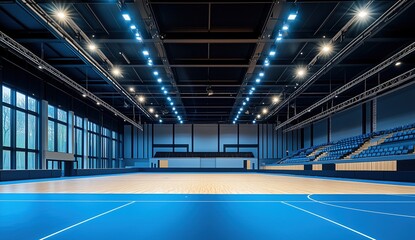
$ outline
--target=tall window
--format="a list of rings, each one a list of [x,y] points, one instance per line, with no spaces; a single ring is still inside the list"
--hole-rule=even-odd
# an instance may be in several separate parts
[[[74,167],[80,169],[85,168],[85,166],[83,162],[83,153],[84,155],[83,148],[84,144],[83,137],[83,120],[81,117],[77,116],[75,116],[75,122],[74,126],[75,132],[74,131],[75,137],[75,148],[74,150],[76,163]]]
[[[20,92],[14,90],[5,86],[2,86],[2,121],[3,127],[2,131],[3,149],[2,154],[3,160],[1,163],[1,169],[7,170],[12,169],[22,170],[27,169],[36,169],[40,168],[39,158],[38,129],[39,121],[38,104],[39,104],[37,100]]]
[[[97,168],[100,163],[100,156],[98,155],[100,147],[100,143],[99,145],[100,140],[99,135],[99,131],[100,127],[96,124],[88,121],[88,135],[89,147],[88,152],[89,168]]]
[[[68,116],[67,112],[59,108],[57,108],[51,105],[48,105],[48,151],[54,152],[58,152],[67,153],[68,151]],[[48,169],[56,169],[60,167],[58,162],[54,161],[48,161]]]

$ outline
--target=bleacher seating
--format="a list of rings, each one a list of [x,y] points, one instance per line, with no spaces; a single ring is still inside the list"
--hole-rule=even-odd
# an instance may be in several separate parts
[[[410,154],[414,153],[415,141],[415,124],[411,124],[386,130],[377,131],[370,134],[366,134],[344,139],[334,142],[323,144],[301,149],[295,152],[289,156],[282,159],[278,164],[304,163],[312,161],[326,161],[341,160],[348,156],[353,159],[387,156]],[[393,135],[385,139],[384,142],[369,147],[358,154],[354,154],[355,151],[362,147],[363,144],[376,137],[385,137],[391,134]]]

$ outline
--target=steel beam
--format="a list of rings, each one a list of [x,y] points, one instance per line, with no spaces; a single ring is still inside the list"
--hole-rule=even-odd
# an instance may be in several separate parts
[[[415,81],[409,81],[415,78],[415,68],[410,70],[381,84],[354,97],[344,102],[324,111],[319,113],[303,122],[299,123],[284,130],[284,132],[288,132],[293,130],[298,129],[311,123],[345,109],[352,106],[356,105],[356,104],[378,96],[382,93],[388,91],[386,90],[395,89],[403,84],[407,84],[405,86],[415,83]]]
[[[264,117],[267,119],[275,114],[284,107],[290,102],[307,89],[316,81],[326,73],[334,66],[344,59],[364,43],[365,40],[375,35],[384,27],[390,22],[398,16],[415,3],[415,1],[401,0],[397,0],[390,8],[377,19],[368,27],[364,30],[355,38],[350,42],[342,49],[332,58],[324,64],[325,65],[310,77],[310,78],[297,88],[297,90],[291,94],[273,109],[271,110],[269,114]]]

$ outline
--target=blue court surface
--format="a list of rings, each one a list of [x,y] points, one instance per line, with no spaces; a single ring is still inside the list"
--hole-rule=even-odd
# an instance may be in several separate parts
[[[0,194],[0,225],[1,239],[152,239],[156,240],[175,239],[250,239],[317,239],[321,240],[382,239],[415,239],[415,195],[270,195],[249,195],[245,194],[219,195],[135,194]]]

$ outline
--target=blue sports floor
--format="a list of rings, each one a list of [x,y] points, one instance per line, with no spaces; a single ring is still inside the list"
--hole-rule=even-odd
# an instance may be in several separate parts
[[[368,239],[415,239],[415,195],[319,194],[309,195],[297,194],[203,194],[99,194],[1,193],[0,198],[0,239],[128,239],[163,240],[172,239],[219,240],[223,239],[236,240],[263,240],[276,239],[280,240],[299,239],[337,240]]]

